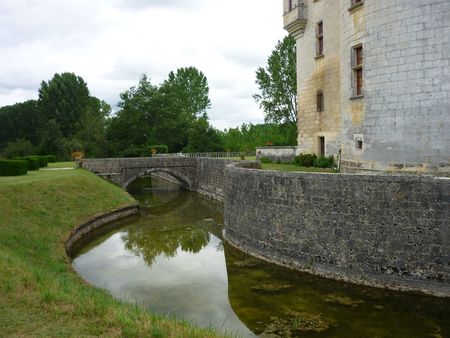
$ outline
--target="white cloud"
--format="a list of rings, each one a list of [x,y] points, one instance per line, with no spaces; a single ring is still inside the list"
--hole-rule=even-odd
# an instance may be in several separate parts
[[[236,126],[246,122],[263,122],[263,114],[258,108],[252,97],[256,90],[255,71],[260,66],[264,66],[268,56],[278,40],[283,38],[281,4],[272,0],[254,2],[238,0],[221,1],[217,0],[174,0],[170,1],[156,0],[17,0],[0,2],[0,106],[36,97],[40,82],[49,80],[54,73],[67,71],[76,73],[85,79],[93,95],[105,100],[114,106],[119,100],[119,94],[137,83],[141,74],[146,72],[155,84],[162,82],[170,71],[184,66],[195,66],[208,77],[212,106],[209,114],[212,124],[221,129]]]

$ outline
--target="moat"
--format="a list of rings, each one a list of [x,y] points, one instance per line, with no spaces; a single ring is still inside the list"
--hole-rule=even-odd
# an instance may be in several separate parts
[[[154,179],[152,189],[141,190],[132,195],[141,202],[142,210],[140,216],[128,219],[95,236],[79,250],[73,263],[75,270],[87,281],[108,291],[115,297],[128,302],[137,303],[156,313],[187,320],[204,327],[213,327],[221,331],[244,337],[260,336],[277,337],[450,337],[450,300],[392,292],[333,281],[295,272],[258,260],[231,247],[222,241],[222,208],[195,193],[178,190]]]

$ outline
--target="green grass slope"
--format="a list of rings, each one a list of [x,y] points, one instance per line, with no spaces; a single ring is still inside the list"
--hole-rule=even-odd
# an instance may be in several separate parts
[[[0,178],[0,335],[6,337],[85,337],[94,336],[115,337],[119,336],[132,337],[215,337],[214,332],[196,328],[191,325],[152,315],[138,307],[116,301],[106,292],[88,285],[71,268],[71,264],[65,253],[64,243],[73,228],[91,216],[133,203],[133,199],[121,189],[81,169],[74,170],[30,172],[27,176],[13,178],[7,177]]]

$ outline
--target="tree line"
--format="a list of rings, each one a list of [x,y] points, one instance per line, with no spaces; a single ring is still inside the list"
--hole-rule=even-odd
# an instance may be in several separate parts
[[[289,37],[278,44],[269,59],[267,69],[258,68],[256,81],[261,93],[253,96],[265,113],[266,123],[257,125],[248,124],[222,131],[216,129],[210,124],[207,112],[211,105],[207,77],[195,67],[181,68],[168,74],[167,79],[157,86],[144,74],[136,85],[121,93],[117,111],[113,113],[111,107],[104,101],[91,95],[87,83],[79,76],[73,73],[55,74],[50,80],[41,82],[37,100],[31,100],[0,108],[0,156],[7,157],[25,156],[35,154],[54,154],[60,159],[69,159],[73,152],[82,151],[87,157],[116,157],[149,156],[152,147],[156,145],[166,145],[169,152],[250,151],[258,146],[271,145],[291,145],[296,143],[296,103],[292,96],[292,89],[295,93],[295,67],[291,66],[295,45]],[[290,72],[280,76],[279,72]]]

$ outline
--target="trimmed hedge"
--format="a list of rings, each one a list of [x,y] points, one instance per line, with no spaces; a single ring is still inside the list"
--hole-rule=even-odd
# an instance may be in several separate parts
[[[25,175],[27,174],[28,162],[24,160],[0,160],[0,176],[14,176]]]
[[[18,160],[27,161],[28,167],[28,171],[32,171],[39,170],[40,166],[38,157],[33,156],[30,156],[26,157],[18,157],[13,160]]]
[[[46,155],[48,162],[49,163],[56,163],[56,156],[54,155]]]
[[[39,160],[39,164],[41,168],[43,167],[47,167],[48,165],[48,160],[47,156],[36,156]]]

